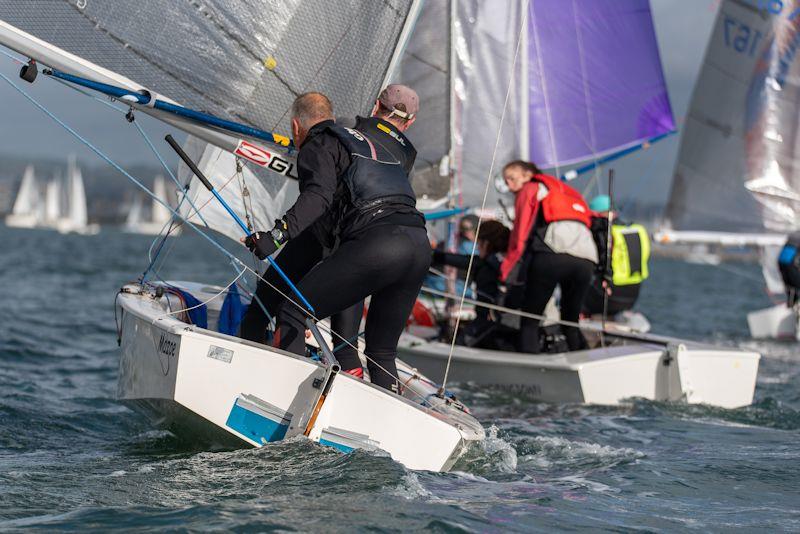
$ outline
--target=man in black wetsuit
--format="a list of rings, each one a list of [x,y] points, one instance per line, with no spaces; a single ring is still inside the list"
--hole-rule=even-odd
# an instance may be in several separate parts
[[[408,174],[412,171],[417,151],[403,133],[414,123],[418,109],[418,97],[412,89],[398,84],[388,85],[380,94],[369,118],[358,117],[346,124],[347,119],[339,119],[338,123],[361,131],[390,152]],[[321,217],[282,249],[280,265],[292,281],[297,281],[335,248],[336,242],[332,213],[328,212]],[[269,318],[265,311],[272,317],[276,316],[285,299],[273,287],[288,295],[290,290],[273,269],[267,269],[258,284],[256,295],[263,307],[254,299],[242,321],[240,334],[242,338],[266,344],[266,334]],[[363,301],[331,317],[331,328],[351,344],[335,340],[333,345],[338,346],[335,355],[339,361],[357,375],[361,372],[357,352],[351,345],[356,345],[363,309]],[[313,175],[299,176],[301,190],[306,189],[312,194],[320,195],[320,189],[327,185],[309,182]]]
[[[415,209],[415,197],[403,165],[386,146],[390,140],[402,139],[406,151],[405,162],[413,161],[412,146],[399,130],[384,122],[374,123],[378,133],[344,128],[334,124],[331,104],[323,94],[311,93],[299,96],[293,106],[292,126],[295,143],[299,147],[298,168],[301,195],[271,232],[257,232],[248,237],[246,244],[261,258],[275,252],[280,245],[289,242],[277,260],[312,305],[318,318],[331,316],[372,296],[365,337],[372,382],[388,389],[396,389],[396,346],[431,260],[423,216]],[[294,303],[284,303],[279,310],[275,345],[299,354],[304,353],[306,311]],[[295,252],[285,259],[285,254],[318,240],[334,247],[334,236],[339,242],[334,252],[318,264]],[[404,110],[395,104],[391,112],[411,121],[417,110],[418,102],[409,100]],[[339,360],[345,371],[360,369],[360,360],[353,362]],[[397,90],[398,98],[408,92]]]

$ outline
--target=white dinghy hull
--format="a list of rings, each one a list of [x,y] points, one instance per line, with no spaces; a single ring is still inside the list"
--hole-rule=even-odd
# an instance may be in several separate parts
[[[755,339],[765,339],[798,340],[798,323],[800,319],[796,310],[783,304],[748,313],[747,319],[751,337]]]
[[[138,285],[128,285],[117,299],[123,316],[120,325],[121,354],[118,393],[120,400],[149,417],[156,426],[167,429],[190,440],[219,447],[248,445],[256,446],[300,435],[344,451],[356,448],[384,451],[408,468],[440,471],[449,469],[469,444],[484,438],[483,428],[473,418],[451,407],[432,410],[348,375],[336,373],[333,369],[313,360],[188,324],[167,313],[168,299],[141,292]],[[197,284],[176,283],[203,300],[221,289]],[[208,303],[210,318],[214,312],[214,301]]]
[[[623,345],[552,355],[523,354],[455,346],[449,374],[449,382],[470,382],[482,385],[509,387],[546,402],[615,405],[628,398],[638,397],[659,401],[684,401],[690,403],[702,403],[729,408],[741,407],[752,403],[760,355],[756,353],[676,341],[670,344],[635,342]],[[451,345],[438,342],[429,342],[404,333],[399,346],[399,356],[428,376],[443,376]]]

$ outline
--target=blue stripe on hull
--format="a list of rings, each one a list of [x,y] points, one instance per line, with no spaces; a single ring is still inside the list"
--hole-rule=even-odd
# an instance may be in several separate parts
[[[226,423],[228,427],[238,432],[259,443],[273,442],[282,440],[286,435],[289,425],[280,423],[273,420],[258,413],[251,411],[237,403],[234,403]]]
[[[322,445],[331,447],[345,453],[349,453],[355,449],[326,439],[320,439],[319,443]]]

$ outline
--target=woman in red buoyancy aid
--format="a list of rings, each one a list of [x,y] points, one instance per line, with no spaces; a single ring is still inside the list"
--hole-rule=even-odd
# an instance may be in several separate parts
[[[560,309],[562,321],[578,323],[583,299],[591,283],[594,266],[598,260],[596,247],[590,229],[590,210],[580,193],[554,177],[543,174],[533,163],[518,160],[508,163],[503,170],[503,177],[511,192],[515,194],[515,218],[507,256],[501,266],[501,279],[510,285],[524,285],[521,310],[536,315],[542,314],[557,285],[561,288]],[[527,353],[540,353],[539,320],[522,318],[518,350]],[[562,326],[570,350],[586,349],[586,341],[577,327]]]

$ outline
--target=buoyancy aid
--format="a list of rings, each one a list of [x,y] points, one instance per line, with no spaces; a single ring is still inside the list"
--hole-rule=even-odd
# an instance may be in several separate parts
[[[413,168],[417,153],[415,148],[411,142],[404,134],[389,122],[377,117],[356,117],[354,128],[385,148],[399,161],[407,173],[410,173]]]
[[[547,224],[558,221],[565,221],[569,220],[578,221],[591,228],[591,221],[590,210],[582,195],[576,190],[557,178],[542,174],[533,175],[533,180],[547,186],[548,193],[541,202],[541,207],[544,219]]]
[[[340,178],[347,190],[346,206],[342,206],[341,221],[371,213],[377,217],[383,214],[382,210],[386,205],[402,206],[414,210],[416,203],[416,198],[408,176],[401,163],[381,144],[373,141],[370,136],[361,131],[332,124],[325,128],[340,140],[352,157],[352,162]],[[391,210],[384,210],[386,215],[390,214]]]
[[[612,270],[612,281],[615,286],[623,286],[640,284],[649,277],[648,264],[650,252],[650,242],[646,228],[639,224],[613,224],[611,232],[612,238],[611,266]]]

